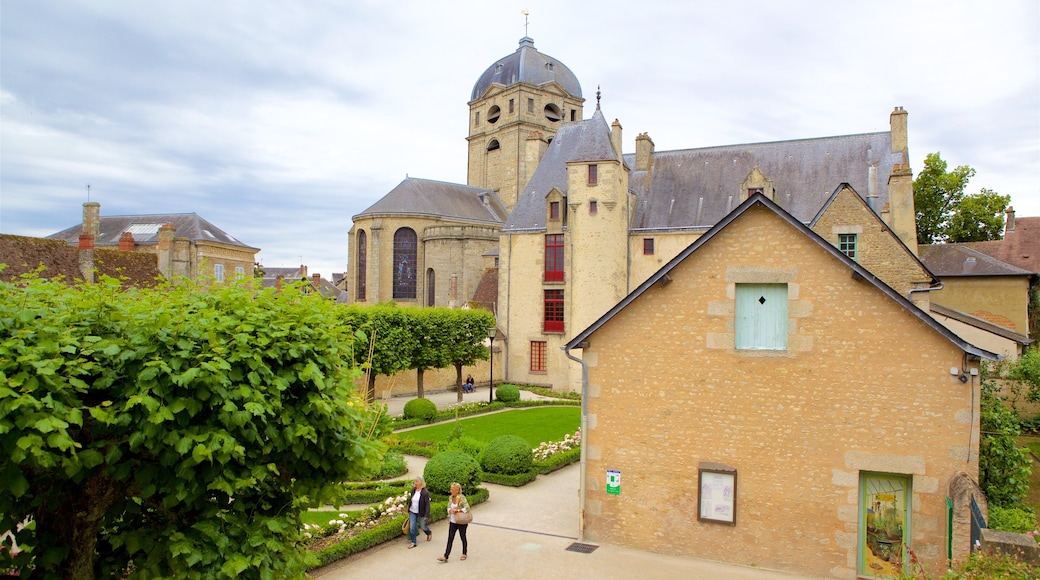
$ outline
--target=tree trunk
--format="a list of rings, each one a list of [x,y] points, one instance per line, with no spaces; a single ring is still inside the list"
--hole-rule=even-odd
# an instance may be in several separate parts
[[[424,369],[419,368],[421,369],[417,369],[417,394],[418,398],[424,398]]]
[[[366,402],[371,403],[375,401],[375,384],[376,376],[374,372],[370,372],[368,382],[366,396]]]
[[[60,538],[61,543],[69,547],[68,555],[51,570],[65,580],[93,580],[95,551],[97,538],[109,508],[123,496],[123,488],[107,475],[95,474],[85,481],[79,489],[71,492],[61,504],[35,514],[37,534],[52,534]],[[36,574],[46,571],[37,569]]]
[[[462,404],[463,400],[462,371],[462,365],[456,363],[455,367],[457,375],[456,378],[457,402]]]

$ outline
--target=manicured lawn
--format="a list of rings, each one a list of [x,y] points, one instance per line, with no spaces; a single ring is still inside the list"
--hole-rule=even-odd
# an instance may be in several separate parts
[[[544,407],[513,410],[467,418],[459,420],[463,429],[463,436],[470,437],[487,443],[502,435],[519,435],[535,448],[542,442],[562,440],[565,435],[574,433],[580,426],[580,407],[569,406],[567,407]],[[445,441],[451,433],[455,425],[455,421],[447,421],[438,424],[397,433],[398,438],[416,441]]]

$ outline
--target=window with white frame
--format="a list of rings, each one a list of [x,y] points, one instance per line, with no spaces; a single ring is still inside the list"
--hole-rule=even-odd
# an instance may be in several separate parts
[[[214,264],[214,277],[217,282],[224,282],[224,264]]]

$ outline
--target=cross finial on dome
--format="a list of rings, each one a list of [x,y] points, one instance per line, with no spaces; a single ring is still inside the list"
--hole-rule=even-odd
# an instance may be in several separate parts
[[[524,10],[521,10],[521,14],[525,16],[525,37],[529,36],[528,35],[528,21],[529,13],[526,9],[522,9]]]
[[[600,87],[601,86],[597,85],[596,100],[596,109],[600,111],[600,104],[601,94]]]

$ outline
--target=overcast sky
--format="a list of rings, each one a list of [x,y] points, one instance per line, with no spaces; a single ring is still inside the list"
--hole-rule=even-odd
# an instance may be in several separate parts
[[[350,221],[408,176],[465,183],[468,100],[475,80],[494,61],[515,51],[524,32],[523,8],[530,12],[528,33],[537,49],[566,63],[582,83],[587,117],[594,111],[596,87],[601,85],[604,116],[623,123],[625,152],[633,152],[635,135],[647,131],[661,150],[885,131],[895,105],[909,111],[909,145],[915,177],[928,153],[939,151],[950,166],[969,165],[978,170],[967,191],[989,188],[1010,196],[1019,215],[1040,216],[1040,4],[1036,0],[964,1],[729,1],[631,0],[412,1],[136,0],[4,0],[0,7],[0,232],[41,237],[80,223],[88,183],[103,215],[195,212],[247,244],[263,249],[258,257],[265,266],[306,265],[327,277],[345,270]]]

